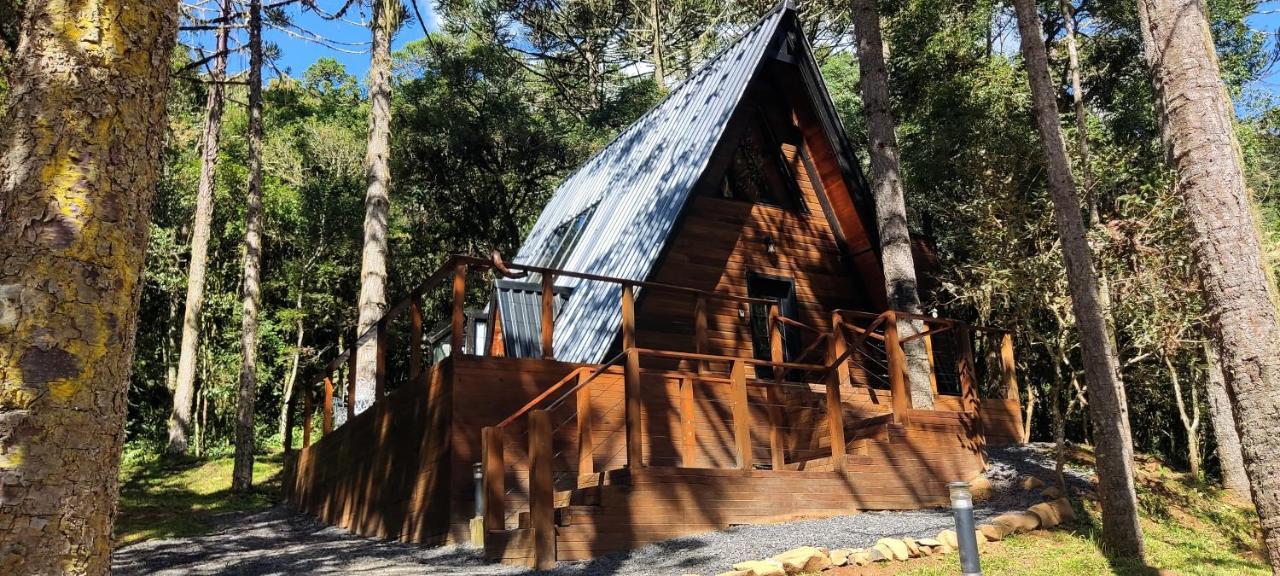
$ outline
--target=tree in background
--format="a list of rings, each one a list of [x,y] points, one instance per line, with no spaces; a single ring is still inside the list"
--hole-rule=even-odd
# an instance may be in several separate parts
[[[1060,126],[1054,84],[1050,77],[1043,39],[1040,32],[1042,25],[1033,0],[1015,0],[1024,63],[1031,88],[1034,112],[1046,159],[1050,191],[1053,201],[1076,325],[1079,331],[1086,379],[1089,386],[1089,405],[1094,434],[1099,497],[1102,507],[1104,543],[1110,554],[1141,559],[1145,553],[1138,516],[1132,444],[1124,387],[1112,348],[1098,293],[1097,275],[1091,250],[1086,240],[1081,211]]]
[[[28,3],[10,78],[21,97],[8,102],[0,137],[5,154],[0,170],[0,274],[0,480],[5,486],[5,508],[0,513],[0,570],[7,574],[108,574],[126,399],[151,206],[165,131],[165,99],[170,79],[169,58],[176,34],[177,2],[102,1],[97,11],[83,15],[63,1]]]
[[[204,126],[201,144],[201,167],[192,227],[191,252],[187,276],[187,288],[182,325],[180,352],[173,395],[173,407],[168,426],[169,439],[168,448],[170,453],[182,454],[187,452],[194,395],[200,319],[203,305],[209,241],[213,217],[214,176],[218,158],[225,93],[228,41],[230,32],[229,23],[224,21],[217,26],[213,65],[210,71]],[[220,0],[220,18],[229,19],[232,10],[231,0]]]
[[[1273,570],[1280,574],[1280,465],[1275,456],[1280,450],[1280,322],[1272,295],[1274,287],[1266,272],[1254,210],[1246,184],[1241,151],[1235,135],[1234,111],[1222,78],[1204,5],[1200,0],[1138,0],[1145,55],[1151,71],[1169,162],[1173,165],[1193,239],[1192,245],[1202,281],[1209,319],[1233,408],[1253,495]]]
[[[404,19],[404,8],[399,0],[373,0],[371,27],[372,34],[371,61],[369,72],[369,113],[368,142],[365,161],[367,188],[365,198],[364,236],[358,309],[354,411],[360,413],[375,402],[375,378],[378,362],[376,352],[378,344],[373,329],[385,311],[387,301],[386,292],[388,237],[390,212],[389,189],[391,173],[389,169],[391,105],[391,38]]]
[[[250,60],[248,78],[248,155],[248,175],[246,196],[242,291],[241,346],[241,357],[236,407],[235,450],[232,484],[232,492],[247,492],[251,487],[256,440],[254,426],[257,382],[258,316],[261,299],[260,272],[262,261],[262,159],[263,137],[262,113],[263,109],[262,84],[263,51],[262,36],[262,0],[250,0],[248,20]]]
[[[915,314],[922,313],[902,185],[895,123],[890,107],[888,70],[885,63],[884,44],[880,28],[880,16],[875,0],[852,0],[863,107],[866,119],[872,186],[887,298],[890,309]],[[922,339],[904,346],[907,356],[911,403],[914,408],[932,409],[933,401],[929,362]],[[904,338],[922,331],[924,326],[918,321],[903,319],[898,322],[898,328]]]

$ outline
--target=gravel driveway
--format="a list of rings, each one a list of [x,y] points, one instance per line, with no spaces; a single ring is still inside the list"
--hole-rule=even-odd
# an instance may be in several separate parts
[[[455,547],[424,548],[357,537],[279,506],[263,512],[231,518],[213,534],[192,538],[147,541],[115,551],[112,564],[116,574],[350,574],[354,573],[458,575],[528,574],[524,569],[482,563],[477,550]],[[725,531],[669,540],[626,553],[606,556],[588,562],[562,563],[553,574],[590,576],[605,575],[714,574],[726,570],[735,562],[766,557],[798,546],[865,547],[886,536],[927,537],[953,525],[947,508],[900,512],[872,512],[819,520],[739,527]],[[975,509],[979,519],[1025,508],[1039,500],[1036,494],[1017,489],[1017,479],[1024,474],[1034,474],[1049,482],[1053,477],[1053,464],[1048,445],[1029,445],[992,449],[987,474],[992,482],[995,496]],[[1077,494],[1090,488],[1087,471],[1068,469],[1069,490]]]

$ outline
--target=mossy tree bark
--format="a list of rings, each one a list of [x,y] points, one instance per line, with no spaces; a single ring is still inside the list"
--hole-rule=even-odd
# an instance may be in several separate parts
[[[177,19],[175,0],[51,0],[27,3],[18,50],[11,73],[12,89],[0,136],[0,360],[0,574],[104,574],[108,572],[128,384],[151,207],[166,127],[166,101]]]
[[[174,390],[173,407],[168,424],[169,441],[168,448],[169,453],[183,454],[187,451],[194,395],[200,320],[203,306],[208,250],[213,213],[214,178],[219,149],[219,141],[225,93],[223,83],[227,66],[227,55],[229,28],[225,21],[218,29],[215,42],[215,52],[207,97],[205,123],[202,139],[202,162],[193,221],[191,248],[178,368]],[[221,0],[221,18],[227,19],[232,11],[231,0]]]
[[[1076,324],[1078,330],[1089,397],[1088,403],[1096,446],[1096,463],[1103,520],[1103,539],[1109,553],[1118,557],[1144,557],[1144,545],[1138,517],[1132,442],[1125,393],[1100,301],[1097,274],[1093,264],[1092,251],[1087,243],[1081,209],[1060,127],[1054,83],[1050,77],[1040,18],[1033,0],[1015,0],[1022,52],[1032,94],[1036,122],[1045,153],[1050,193],[1053,203]]]
[[[1205,4],[1200,0],[1138,0],[1138,9],[1146,58],[1150,67],[1169,161],[1176,173],[1176,183],[1191,230],[1193,252],[1204,290],[1210,327],[1231,401],[1245,465],[1273,571],[1280,575],[1280,457],[1280,363],[1280,319],[1270,293],[1258,231],[1258,222],[1244,179],[1243,163],[1235,133],[1233,106],[1221,77]]]
[[[864,113],[866,117],[873,192],[888,304],[892,310],[917,314],[922,311],[919,297],[901,178],[894,119],[890,107],[888,76],[878,10],[875,0],[852,0]],[[921,338],[902,346],[906,354],[912,406],[916,408],[933,409],[933,396],[927,352]],[[898,323],[899,336],[904,339],[924,330],[923,323],[905,320]]]

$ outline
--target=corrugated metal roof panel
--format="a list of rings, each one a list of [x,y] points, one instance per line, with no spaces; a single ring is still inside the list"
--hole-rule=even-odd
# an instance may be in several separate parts
[[[498,280],[495,284],[495,295],[501,311],[500,318],[502,325],[503,341],[507,357],[531,358],[541,356],[541,285],[537,283],[520,282],[507,280]],[[553,302],[553,317],[558,317],[571,293],[567,288],[557,287],[555,291],[556,297]]]
[[[731,45],[673,89],[666,99],[639,119],[562,183],[554,194],[514,260],[519,263],[538,266],[556,250],[555,229],[597,203],[597,208],[580,236],[584,239],[562,265],[563,269],[642,281],[648,276],[689,195],[705,169],[715,147],[791,6],[784,4],[772,10]],[[572,287],[574,294],[557,320],[554,342],[557,359],[573,362],[601,362],[620,327],[620,287],[615,284],[566,278],[557,280],[557,285]],[[537,340],[536,331],[519,338]],[[528,324],[512,325],[513,329],[528,330]],[[503,306],[504,330],[508,310]]]

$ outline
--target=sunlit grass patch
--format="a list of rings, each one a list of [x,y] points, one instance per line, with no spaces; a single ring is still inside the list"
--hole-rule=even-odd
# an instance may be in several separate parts
[[[233,462],[231,455],[208,460],[165,457],[126,458],[121,468],[121,488],[118,515],[115,526],[116,545],[120,546],[148,539],[192,536],[207,533],[218,515],[264,509],[274,504],[278,497],[282,455],[278,453],[256,457],[254,467],[254,489],[247,495],[234,495],[230,491]]]

